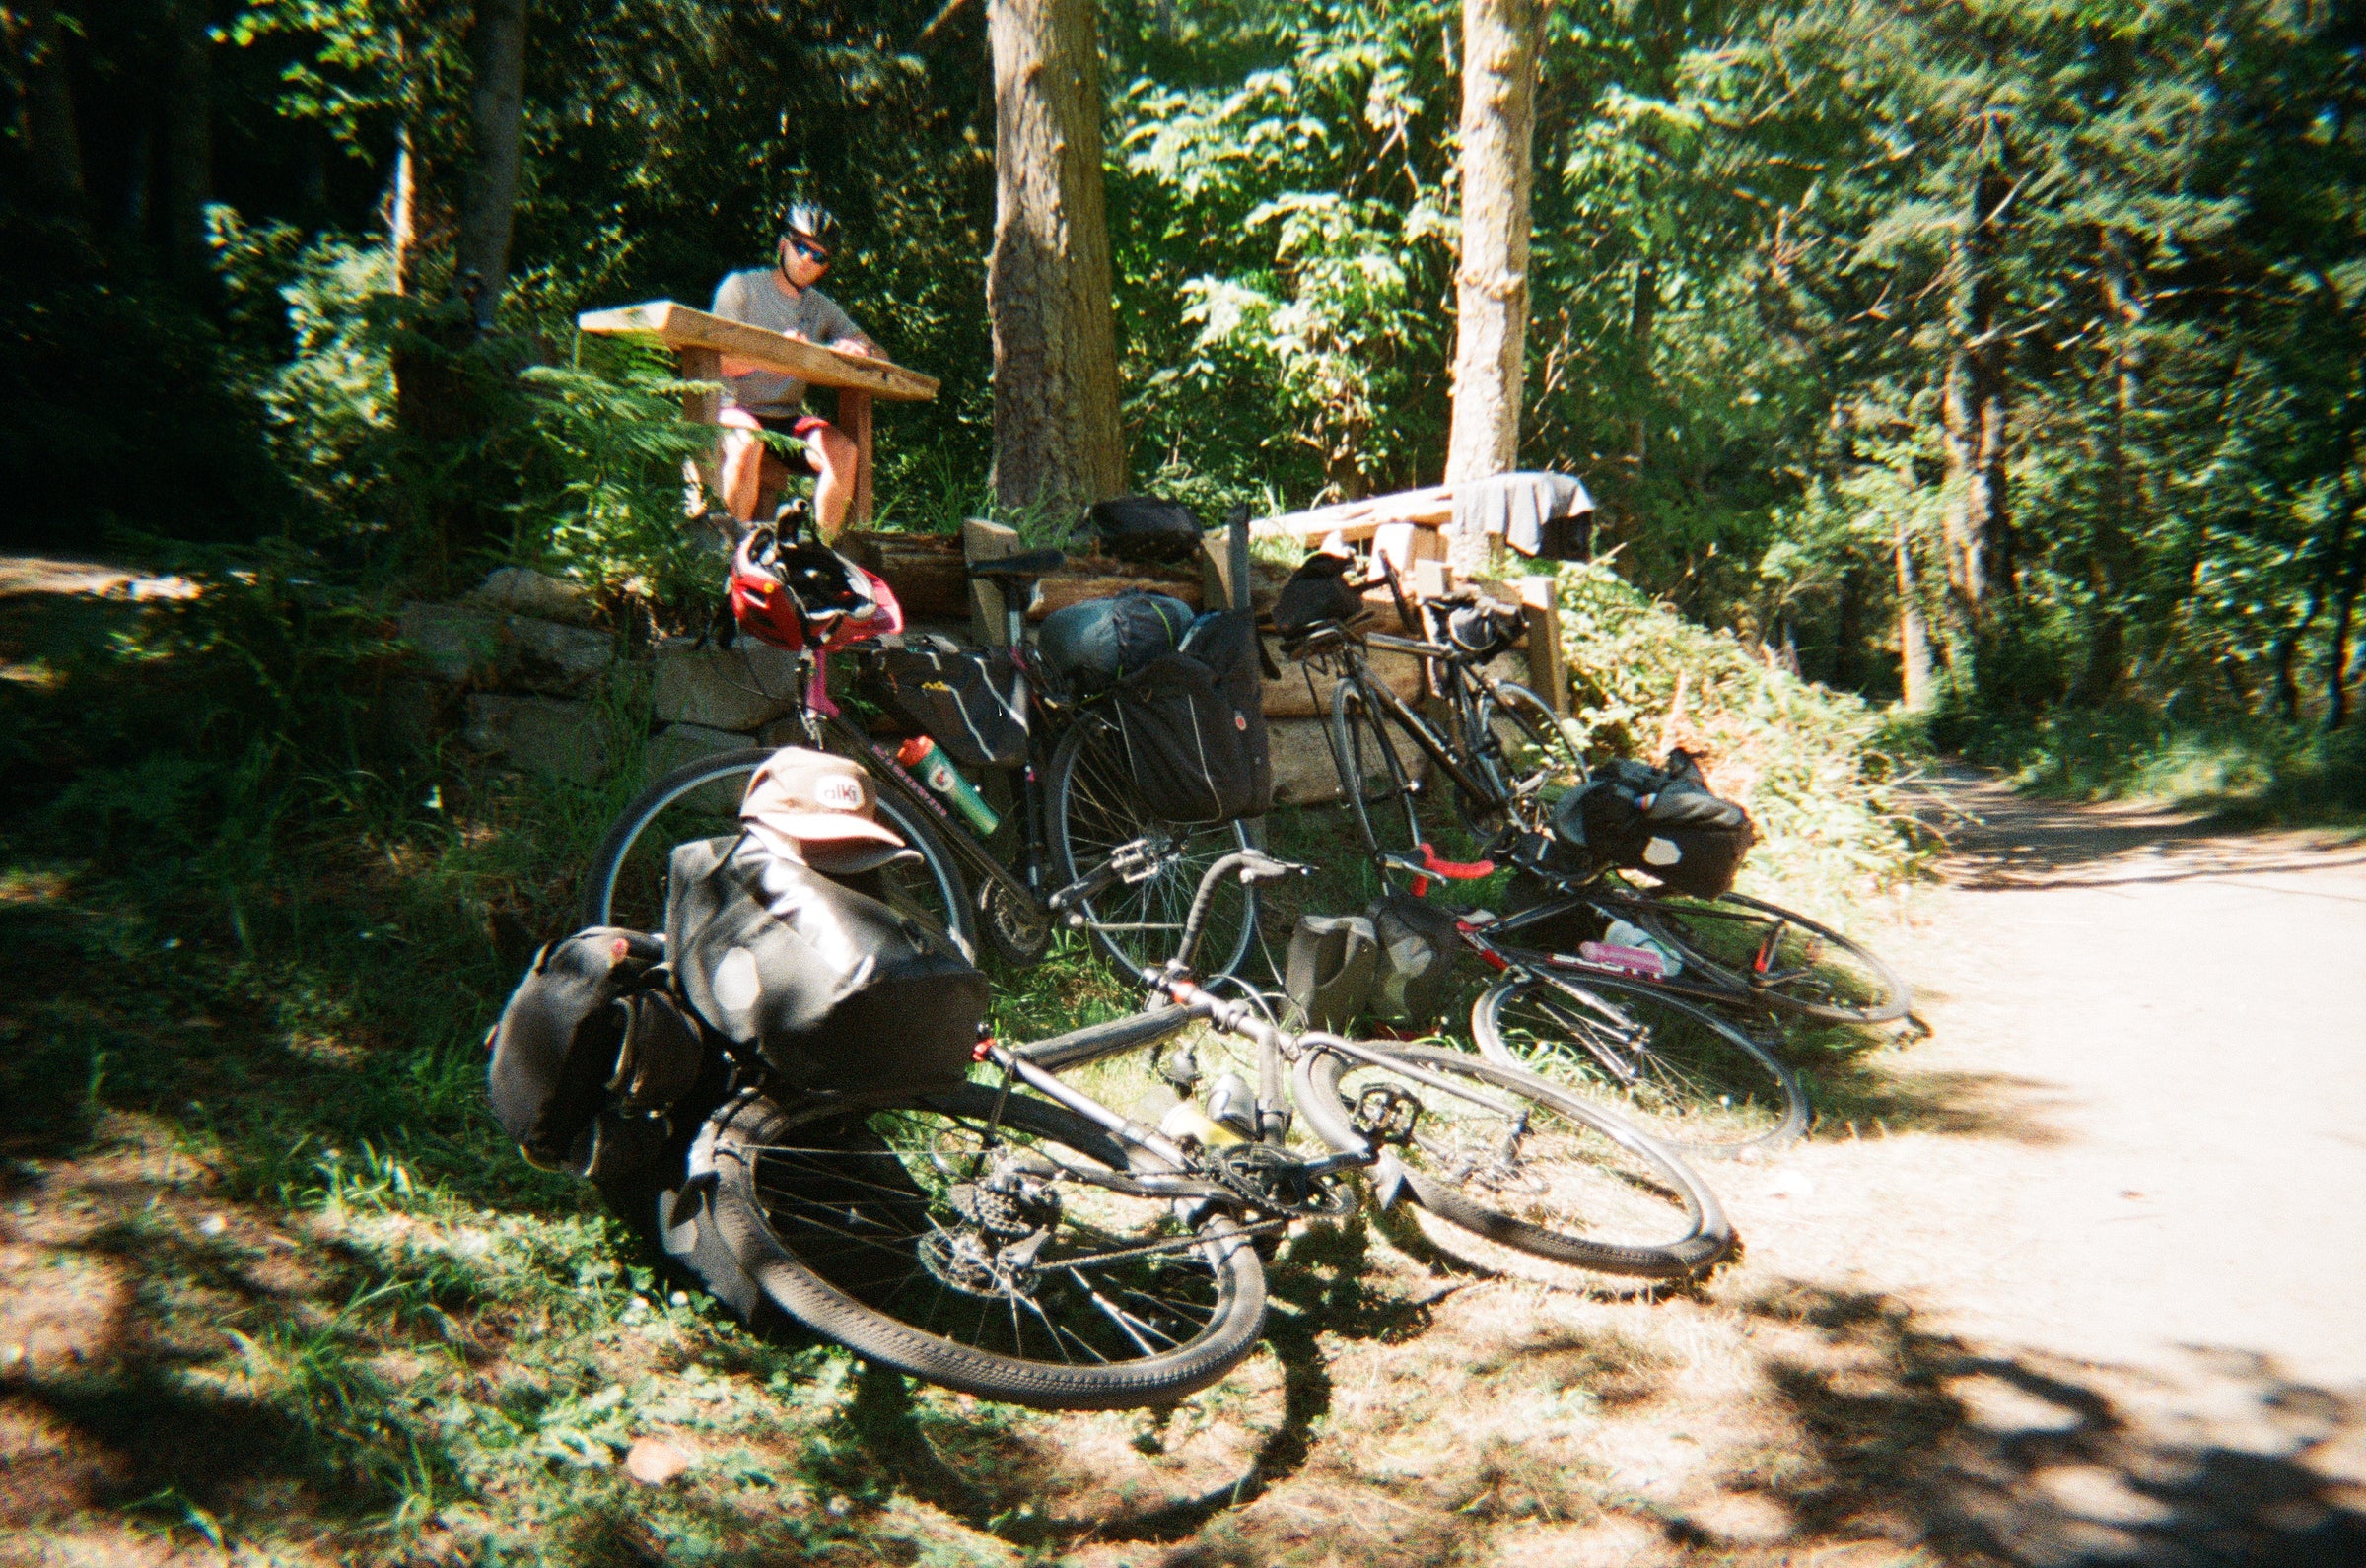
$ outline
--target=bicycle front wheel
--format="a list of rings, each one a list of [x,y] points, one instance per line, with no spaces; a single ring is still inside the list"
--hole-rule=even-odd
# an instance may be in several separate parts
[[[1688,963],[1699,965],[1755,1004],[1823,1021],[1871,1025],[1904,1017],[1912,1009],[1909,987],[1886,962],[1832,928],[1773,904],[1728,891],[1712,900],[1669,894],[1647,895],[1632,906],[1638,924],[1675,947]]]
[[[1384,1059],[1366,1062],[1334,1050],[1310,1050],[1297,1063],[1298,1104],[1321,1137],[1343,1151],[1383,1142],[1383,1180],[1390,1160],[1422,1208],[1490,1245],[1605,1273],[1651,1278],[1687,1277],[1705,1268],[1731,1249],[1732,1231],[1714,1194],[1682,1160],[1628,1125],[1532,1074],[1452,1050],[1364,1044],[1358,1048]]]
[[[1119,1408],[1169,1402],[1217,1380],[1253,1350],[1265,1314],[1264,1276],[1251,1239],[1230,1215],[1185,1222],[1174,1200],[1134,1194],[1125,1151],[1099,1126],[1061,1106],[967,1084],[946,1094],[874,1105],[814,1100],[792,1109],[755,1098],[722,1112],[716,1133],[717,1228],[767,1298],[800,1323],[870,1359],[958,1391],[1044,1408]]]
[[[1156,869],[1142,882],[1118,883],[1095,897],[1086,910],[1094,944],[1119,963],[1154,968],[1174,955],[1202,876],[1218,857],[1255,847],[1247,822],[1200,828],[1164,823],[1151,816],[1140,798],[1113,733],[1085,715],[1063,735],[1051,764],[1049,812],[1055,869],[1065,884],[1097,870],[1122,846],[1144,843]],[[1252,884],[1227,883],[1216,896],[1198,948],[1198,969],[1206,975],[1234,974],[1250,953],[1256,935],[1257,896]]]
[[[1342,679],[1333,692],[1330,716],[1330,740],[1339,777],[1367,849],[1375,856],[1391,853],[1417,854],[1423,837],[1410,777],[1385,717],[1354,682]]]
[[[1645,1132],[1689,1152],[1728,1157],[1749,1149],[1768,1153],[1797,1140],[1808,1125],[1808,1106],[1794,1074],[1756,1041],[1713,1013],[1644,985],[1589,975],[1580,982],[1542,978],[1497,983],[1473,1004],[1472,1035],[1488,1059],[1532,1071],[1563,1089],[1634,1120]]]
[[[750,748],[718,753],[686,764],[656,781],[621,811],[595,852],[581,891],[578,919],[583,926],[614,925],[653,932],[663,928],[670,852],[681,842],[738,834],[737,809],[753,772],[774,753],[767,748]],[[881,792],[875,800],[876,817],[922,856],[919,864],[889,868],[878,875],[889,904],[943,932],[974,960],[976,943],[965,883],[953,858],[928,824],[897,800]]]

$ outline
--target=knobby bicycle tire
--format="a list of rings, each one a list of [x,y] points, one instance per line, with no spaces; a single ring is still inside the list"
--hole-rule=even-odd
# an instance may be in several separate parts
[[[637,928],[662,928],[665,859],[673,845],[642,847],[643,836],[670,809],[694,814],[678,825],[688,838],[702,826],[714,834],[736,832],[736,802],[744,793],[746,777],[774,754],[769,748],[749,748],[717,753],[685,764],[656,781],[622,810],[595,852],[582,887],[578,917],[584,927],[616,923],[620,918]],[[966,886],[952,855],[937,837],[938,830],[891,796],[876,794],[875,814],[923,857],[921,865],[890,872],[897,906],[942,928],[966,955],[975,957],[977,940]]]
[[[1535,1072],[1565,1091],[1604,1105],[1635,1123],[1645,1133],[1690,1154],[1729,1157],[1749,1151],[1770,1153],[1793,1142],[1807,1129],[1810,1109],[1794,1072],[1755,1040],[1713,1012],[1643,983],[1590,975],[1500,981],[1472,1005],[1472,1036],[1488,1059]]]
[[[1118,846],[1148,837],[1164,839],[1174,848],[1172,857],[1148,882],[1117,885],[1094,898],[1087,911],[1093,944],[1116,962],[1153,968],[1172,956],[1202,875],[1218,857],[1255,847],[1249,823],[1238,821],[1202,829],[1161,823],[1139,803],[1122,760],[1097,732],[1095,719],[1080,716],[1062,737],[1051,763],[1048,809],[1055,872],[1068,884],[1097,869]],[[1254,885],[1233,883],[1218,891],[1194,967],[1210,976],[1235,974],[1255,944],[1258,901]]]
[[[1751,1003],[1826,1022],[1872,1024],[1903,1018],[1912,1008],[1911,989],[1884,960],[1828,926],[1775,905],[1730,891],[1710,901],[1669,894],[1645,895],[1632,905],[1637,923],[1674,947],[1689,965],[1697,965]],[[1756,966],[1770,935],[1776,939],[1762,973]]]
[[[1730,1250],[1733,1232],[1714,1193],[1678,1156],[1613,1116],[1532,1074],[1450,1049],[1363,1043],[1390,1064],[1373,1065],[1333,1050],[1313,1049],[1298,1059],[1295,1081],[1298,1105],[1321,1138],[1343,1152],[1368,1146],[1357,1121],[1375,1095],[1408,1098],[1416,1107],[1408,1138],[1390,1149],[1412,1196],[1427,1210],[1467,1232],[1510,1250],[1604,1273],[1648,1278],[1689,1277],[1707,1267]],[[1399,1069],[1408,1067],[1452,1081],[1492,1103],[1480,1106]]]
[[[1266,1315],[1263,1267],[1237,1217],[1224,1213],[1183,1225],[1171,1200],[1119,1195],[1089,1180],[1092,1172],[1126,1173],[1126,1152],[1100,1127],[1065,1108],[1018,1093],[1005,1098],[980,1085],[876,1104],[808,1102],[793,1110],[755,1097],[725,1108],[716,1121],[717,1225],[733,1255],[771,1302],[800,1324],[869,1359],[961,1392],[1047,1409],[1122,1408],[1172,1401],[1218,1379],[1253,1350]],[[1024,1263],[1009,1262],[1010,1243],[982,1251],[994,1224],[1009,1232],[1033,1224],[1043,1237]],[[1036,1189],[992,1202],[994,1172],[1035,1168],[1082,1174],[1035,1176]]]

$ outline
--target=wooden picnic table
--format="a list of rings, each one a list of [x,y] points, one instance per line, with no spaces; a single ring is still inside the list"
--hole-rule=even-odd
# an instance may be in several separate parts
[[[721,383],[721,359],[726,354],[838,392],[837,426],[855,443],[859,457],[849,524],[867,524],[872,512],[872,400],[921,401],[936,397],[939,380],[879,358],[855,355],[722,317],[662,299],[622,307],[583,312],[578,319],[579,330],[672,348],[682,380]],[[714,389],[690,392],[683,399],[685,418],[711,424],[719,423],[724,395],[719,383]]]

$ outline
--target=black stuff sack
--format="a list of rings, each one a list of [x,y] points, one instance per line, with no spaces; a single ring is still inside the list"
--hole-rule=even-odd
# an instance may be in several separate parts
[[[584,1174],[591,1170],[603,1112],[660,1112],[695,1082],[704,1052],[693,1025],[681,1016],[667,990],[664,946],[656,937],[619,928],[593,927],[540,949],[490,1034],[489,1095],[496,1118],[534,1165]]]
[[[1182,504],[1159,498],[1132,496],[1098,502],[1090,508],[1089,518],[1094,534],[1107,554],[1129,561],[1177,563],[1190,560],[1199,547],[1203,532],[1199,519]]]
[[[1253,623],[1246,612],[1220,612],[1204,618],[1183,650],[1156,659],[1119,684],[1110,707],[1129,777],[1150,816],[1171,824],[1202,827],[1264,814],[1272,799],[1271,762],[1257,665]]]
[[[1596,864],[1633,869],[1654,878],[1675,892],[1711,898],[1730,889],[1756,833],[1744,809],[1709,792],[1695,760],[1678,750],[1664,769],[1623,758],[1598,771],[1587,786],[1565,794],[1554,810],[1554,831],[1566,842],[1581,846]]]
[[[1347,579],[1356,563],[1349,557],[1319,552],[1308,557],[1282,586],[1273,611],[1274,627],[1286,643],[1295,642],[1319,625],[1329,622],[1347,626],[1365,610],[1359,589]]]
[[[1171,596],[1135,588],[1106,599],[1088,600],[1064,607],[1048,616],[1039,630],[1037,649],[1040,659],[1056,679],[1079,695],[1098,694],[1177,648],[1195,616],[1187,604]]]
[[[699,1017],[734,1046],[754,1049],[790,1090],[919,1091],[948,1087],[965,1078],[987,1004],[988,983],[940,931],[797,861],[773,855],[746,836],[693,841],[674,848],[669,868],[667,942],[682,994]]]
[[[1011,704],[1007,693],[1008,683],[987,659],[973,654],[914,649],[891,649],[880,652],[868,675],[870,695],[911,729],[934,738],[958,767],[1009,767],[1026,761],[1028,734],[1025,713]]]

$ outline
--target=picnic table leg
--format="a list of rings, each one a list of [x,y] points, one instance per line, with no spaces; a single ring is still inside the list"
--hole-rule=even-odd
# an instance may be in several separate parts
[[[858,455],[854,494],[849,511],[849,522],[856,527],[868,526],[872,514],[872,398],[869,391],[841,387],[838,396],[838,426],[855,444]]]
[[[685,347],[676,350],[677,375],[680,380],[718,383],[709,389],[685,391],[682,398],[683,416],[689,422],[718,425],[723,404],[721,353],[711,348]],[[720,447],[710,447],[704,459],[691,459],[696,478],[712,504],[722,504]]]
[[[1571,710],[1569,671],[1563,648],[1554,578],[1532,575],[1519,580],[1520,598],[1528,629],[1528,656],[1532,686],[1545,698],[1557,716],[1567,717]]]

